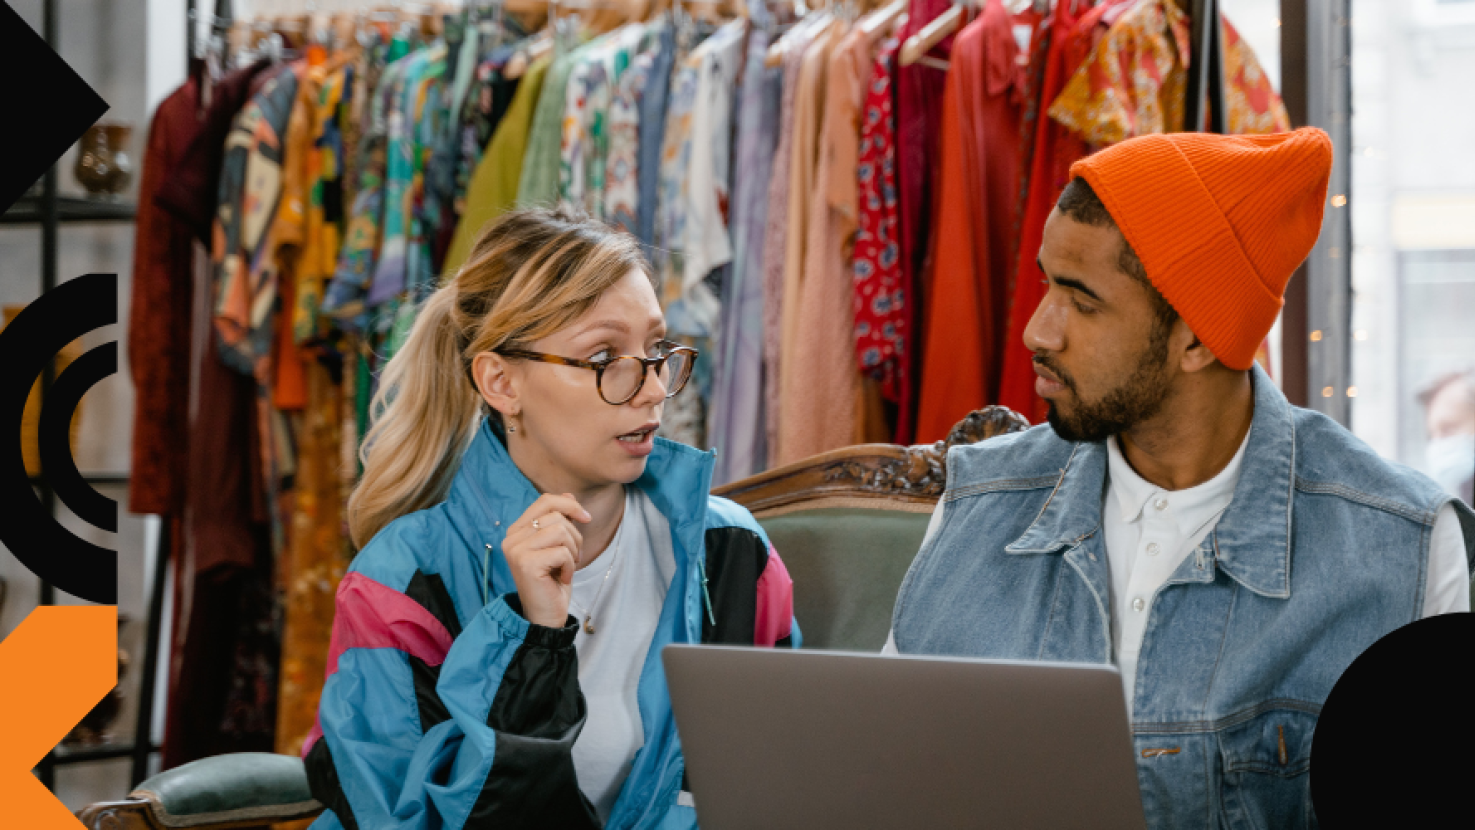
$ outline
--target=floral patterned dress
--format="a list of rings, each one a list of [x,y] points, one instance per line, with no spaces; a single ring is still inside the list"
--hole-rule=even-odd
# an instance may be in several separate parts
[[[892,69],[899,47],[894,39],[884,44],[875,62],[866,97],[862,126],[858,173],[859,195],[858,216],[859,228],[854,245],[854,302],[856,358],[860,371],[880,381],[887,400],[898,401],[908,363],[909,315],[900,258],[898,194],[896,183],[895,123],[892,108]]]

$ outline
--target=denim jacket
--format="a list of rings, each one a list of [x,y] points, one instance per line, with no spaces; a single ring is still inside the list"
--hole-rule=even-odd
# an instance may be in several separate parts
[[[1138,664],[1131,725],[1143,807],[1151,827],[1314,828],[1308,773],[1313,732],[1322,706],[1341,673],[1375,640],[1421,616],[1431,534],[1438,509],[1451,499],[1422,474],[1385,461],[1340,426],[1319,413],[1292,407],[1259,368],[1252,371],[1255,408],[1241,475],[1231,504],[1215,528],[1154,595]],[[1071,443],[1043,426],[949,451],[943,522],[912,564],[898,595],[892,625],[897,646],[902,653],[1084,662],[1112,662],[1108,563],[1101,530],[1108,458],[1105,443]],[[1455,501],[1469,557],[1475,557],[1475,512]]]

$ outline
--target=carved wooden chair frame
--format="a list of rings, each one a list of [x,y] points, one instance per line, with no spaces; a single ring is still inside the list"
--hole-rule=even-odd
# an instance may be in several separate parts
[[[952,428],[946,439],[930,444],[905,446],[890,444],[866,444],[842,448],[815,456],[713,489],[713,493],[740,503],[760,519],[790,512],[830,507],[855,507],[931,513],[945,488],[947,451],[952,447],[1026,429],[1030,425],[1022,416],[1003,406],[989,406],[972,412]]]

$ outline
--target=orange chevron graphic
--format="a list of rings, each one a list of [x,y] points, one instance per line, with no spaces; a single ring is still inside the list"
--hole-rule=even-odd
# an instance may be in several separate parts
[[[45,830],[76,830],[84,826],[33,776],[31,770],[117,682],[117,606],[49,606],[37,608],[0,645],[0,751],[0,798],[6,803],[7,825]]]

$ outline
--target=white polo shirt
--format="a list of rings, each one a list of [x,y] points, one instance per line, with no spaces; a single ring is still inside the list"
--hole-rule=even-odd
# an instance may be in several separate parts
[[[1167,491],[1143,479],[1126,460],[1114,435],[1106,441],[1108,452],[1108,482],[1102,507],[1102,523],[1110,576],[1111,627],[1114,661],[1120,670],[1129,711],[1132,707],[1137,662],[1155,593],[1212,530],[1232,500],[1248,441],[1248,434],[1228,464],[1210,480],[1183,490]]]

